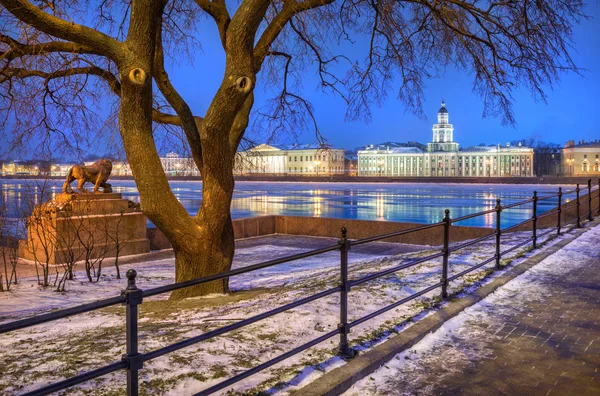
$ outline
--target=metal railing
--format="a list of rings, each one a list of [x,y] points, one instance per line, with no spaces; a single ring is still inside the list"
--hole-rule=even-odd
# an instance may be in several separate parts
[[[448,208],[442,221],[399,231],[356,240],[348,240],[346,227],[341,228],[341,239],[334,245],[249,266],[214,275],[145,290],[136,287],[136,270],[130,269],[127,273],[127,286],[118,296],[0,325],[1,334],[120,304],[125,304],[126,354],[111,364],[48,385],[26,394],[31,395],[43,395],[65,389],[83,382],[121,370],[126,370],[127,378],[126,383],[128,395],[139,395],[139,373],[145,362],[226,333],[333,294],[340,292],[339,323],[337,328],[257,366],[201,391],[196,395],[209,395],[282,361],[334,336],[339,335],[338,355],[347,359],[352,358],[356,352],[349,346],[348,335],[352,328],[360,324],[438,288],[443,299],[448,298],[448,283],[494,261],[495,269],[501,268],[501,258],[516,249],[530,243],[537,249],[537,238],[551,232],[561,233],[563,227],[571,223],[581,228],[580,197],[580,185],[573,190],[564,192],[560,187],[558,193],[540,197],[535,190],[531,199],[502,206],[499,198],[496,202],[496,206],[492,209],[452,219]],[[340,251],[340,280],[337,286],[234,323],[219,328],[142,354],[138,349],[138,307],[145,298],[188,287],[234,276],[331,251]],[[442,258],[442,268],[440,281],[398,301],[348,323],[348,295],[354,287],[440,257]],[[348,255],[352,246],[378,241],[422,231],[438,228],[443,227],[443,241],[441,251],[424,257],[411,259],[399,265],[352,280],[348,276]],[[495,231],[487,235],[450,247],[450,237],[453,223],[492,213],[496,215]],[[495,237],[495,252],[493,256],[451,276],[448,275],[449,258],[450,254],[488,239]],[[503,211],[533,203],[532,218],[506,228],[501,229],[501,215]],[[501,236],[532,222],[532,236],[501,252]],[[576,217],[568,222],[562,222],[563,206],[563,196],[575,194]],[[597,214],[600,215],[600,179],[597,189],[593,190],[590,179],[587,184],[588,206],[587,220],[593,221],[592,191],[598,192],[598,202]],[[557,215],[557,225],[538,235],[538,220],[551,215]],[[557,198],[557,206],[541,215],[537,213],[538,202]]]

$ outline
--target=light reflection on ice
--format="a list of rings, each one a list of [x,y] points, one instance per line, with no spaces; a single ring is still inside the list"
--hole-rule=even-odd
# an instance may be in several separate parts
[[[499,197],[504,205],[531,198],[533,191],[537,189],[539,196],[556,193],[557,186],[543,185],[438,184],[428,183],[328,183],[237,182],[231,209],[233,218],[273,215],[306,216],[420,223],[432,223],[442,220],[446,208],[450,209],[450,217],[455,218],[479,211],[492,209],[496,204]],[[31,195],[36,203],[42,201],[60,191],[62,180],[51,180],[45,197],[41,196],[43,181],[35,180],[0,180],[3,195],[8,204],[9,210],[15,216],[17,206],[23,207]],[[202,183],[198,181],[171,181],[171,185],[177,197],[190,213],[195,213],[201,204]],[[509,226],[522,221],[531,216],[533,206],[529,204],[502,212],[502,227]],[[130,199],[139,199],[133,180],[121,181],[112,181],[113,189]],[[492,214],[463,221],[459,225],[493,227],[496,215]],[[542,213],[556,205],[556,199],[539,201],[538,214]],[[568,201],[570,197],[564,197],[564,201]]]

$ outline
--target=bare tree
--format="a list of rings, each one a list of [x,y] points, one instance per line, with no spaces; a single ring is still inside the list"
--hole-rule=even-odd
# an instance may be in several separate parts
[[[118,215],[117,213],[118,219],[115,223],[114,219],[111,221],[104,221],[104,230],[106,234],[106,239],[112,246],[107,249],[109,253],[114,254],[114,263],[117,275],[117,279],[121,279],[119,263],[119,259],[122,252],[129,242],[135,238],[135,223],[128,227],[126,222],[124,220],[125,213],[122,209]]]
[[[63,225],[57,235],[57,263],[64,270],[57,284],[57,291],[64,292],[67,280],[73,280],[74,276],[73,272],[77,262],[83,258],[84,249],[80,246],[79,239],[80,232],[82,232],[83,224],[83,218],[74,214],[72,203],[69,203],[61,213],[61,221]]]
[[[227,270],[231,266],[234,246],[230,207],[234,187],[233,170],[235,154],[247,128],[254,103],[254,87],[259,81],[279,89],[269,108],[260,111],[271,131],[312,125],[318,133],[312,105],[300,95],[299,87],[302,69],[315,66],[322,89],[337,94],[348,104],[348,119],[369,118],[371,105],[381,103],[391,90],[394,79],[399,78],[398,96],[410,110],[422,115],[423,88],[427,78],[441,74],[446,66],[462,69],[474,75],[473,89],[482,96],[486,114],[501,114],[505,122],[512,122],[511,95],[516,86],[525,85],[544,100],[543,88],[557,80],[560,72],[576,69],[569,55],[572,26],[583,17],[581,0],[522,1],[468,0],[244,0],[228,3],[224,0],[103,0],[94,9],[88,1],[46,1],[0,0],[1,41],[0,58],[0,91],[5,128],[15,119],[13,143],[19,144],[41,134],[44,147],[51,150],[54,143],[78,149],[92,137],[80,131],[98,130],[101,134],[116,117],[101,122],[89,113],[102,109],[106,90],[114,94],[121,140],[139,191],[143,211],[171,242],[176,256],[176,281],[183,281]],[[182,54],[192,54],[200,44],[196,28],[207,14],[219,30],[225,64],[223,79],[203,117],[196,114],[172,84],[166,69],[180,60]],[[202,204],[197,214],[190,216],[171,191],[158,156],[156,137],[158,133],[178,133],[186,144],[203,178]],[[228,290],[227,279],[173,292],[172,299]],[[204,74],[198,73],[200,80],[194,83],[201,87]],[[352,55],[343,51],[352,46]]]
[[[89,282],[98,282],[102,273],[102,264],[107,255],[109,248],[109,232],[102,228],[104,224],[98,223],[103,221],[102,217],[94,216],[95,212],[95,208],[92,201],[80,200],[81,204],[78,209],[77,228],[73,229],[77,240],[78,249],[81,249],[81,257],[84,262],[84,268]]]
[[[57,213],[62,209],[57,203],[52,201],[44,203],[50,195],[51,186],[49,180],[45,179],[40,181],[35,181],[26,185],[24,194],[25,198],[22,204],[21,210],[27,229],[27,237],[25,248],[34,260],[38,284],[44,287],[50,286],[50,273],[52,269],[55,269],[57,279],[58,275],[58,271],[52,263],[55,258],[55,253],[58,241],[57,236],[56,224]]]

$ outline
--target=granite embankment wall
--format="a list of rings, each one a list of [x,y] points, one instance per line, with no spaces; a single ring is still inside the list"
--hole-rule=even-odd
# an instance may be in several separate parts
[[[561,214],[561,224],[566,224],[574,221],[577,217],[576,194],[572,193],[562,197]],[[545,213],[548,214],[539,219],[538,218],[537,227],[540,228],[556,227],[558,223],[558,211],[555,209]],[[590,206],[586,187],[580,191],[580,206],[579,211],[581,221],[584,221],[588,216]],[[596,190],[591,193],[592,198],[591,202],[592,214],[595,219],[599,214],[599,198],[600,190]],[[516,229],[520,231],[532,229],[532,224],[528,223]],[[558,203],[558,197],[553,197],[548,200],[549,202]]]
[[[312,236],[341,238],[340,228],[346,227],[348,231],[348,238],[353,239],[365,238],[394,232],[421,226],[424,224],[377,221],[310,217],[282,216],[275,215],[233,220],[235,238],[238,239],[276,234]],[[419,231],[404,235],[388,238],[382,241],[422,245],[441,245],[443,241],[443,226]],[[473,227],[452,225],[450,236],[450,242],[458,242],[478,238],[495,232],[493,228]],[[570,201],[562,204],[561,224],[565,224],[575,219],[577,211],[574,193],[563,197],[563,203],[568,198]],[[147,230],[151,244],[151,250],[168,249],[171,245],[158,229],[152,228]],[[557,213],[555,208],[553,213],[538,219],[538,228],[557,227]],[[589,210],[588,198],[587,194],[581,194],[580,201],[580,215],[583,222]],[[592,211],[594,218],[598,215],[598,190],[592,192]],[[516,229],[520,231],[532,231],[532,221]],[[550,201],[558,203],[558,199],[554,197]]]
[[[240,239],[277,234],[341,238],[341,227],[346,227],[348,231],[347,236],[351,239],[359,239],[403,230],[415,227],[423,226],[424,224],[361,220],[351,220],[345,219],[271,215],[251,218],[237,219],[233,221],[235,239]],[[420,231],[404,235],[388,238],[382,241],[423,245],[438,245],[442,243],[443,237],[443,226]],[[451,233],[451,241],[455,242],[480,237],[488,234],[494,230],[485,228],[456,226]],[[155,228],[149,228],[148,237],[151,242],[151,250],[170,248],[170,244],[161,232]]]

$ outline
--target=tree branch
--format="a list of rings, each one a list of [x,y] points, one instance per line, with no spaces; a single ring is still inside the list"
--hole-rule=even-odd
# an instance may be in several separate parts
[[[224,0],[194,0],[197,5],[214,19],[217,25],[219,32],[223,48],[227,47],[226,46],[226,35],[231,19]]]
[[[54,41],[36,44],[23,44],[6,35],[0,34],[0,41],[11,46],[6,52],[0,52],[0,60],[5,60],[9,61],[24,56],[41,55],[49,53],[62,53],[79,54],[102,55],[100,51],[90,47],[70,42]]]
[[[0,4],[4,6],[7,10],[17,18],[27,24],[47,34],[55,37],[82,45],[97,49],[99,53],[117,62],[121,56],[124,50],[123,44],[104,34],[96,30],[83,25],[72,23],[56,17],[49,14],[25,0],[0,0]]]
[[[164,67],[164,54],[162,42],[162,30],[158,28],[157,32],[156,47],[154,57],[154,78],[160,91],[179,116],[179,124],[184,131],[187,140],[190,147],[192,156],[198,169],[201,170],[203,165],[201,141],[199,132],[203,121],[202,117],[194,116],[188,105],[171,83],[167,73]],[[171,117],[166,117],[162,116],[157,118],[164,120],[167,119],[171,120]]]
[[[78,75],[94,75],[101,78],[107,82],[112,92],[119,96],[120,96],[120,83],[116,77],[113,74],[106,70],[96,66],[89,66],[87,67],[77,67],[49,72],[38,70],[18,68],[7,68],[1,71],[0,75],[4,78],[0,78],[0,83],[3,83],[12,78],[25,79],[25,78],[36,77],[42,78],[45,80],[49,80]]]
[[[255,63],[255,68],[259,71],[266,56],[271,47],[285,26],[291,19],[294,16],[304,11],[323,6],[333,3],[334,0],[309,0],[298,3],[289,1],[284,2],[283,8],[273,19],[269,24],[259,39],[254,49]]]

